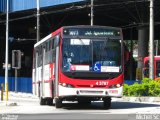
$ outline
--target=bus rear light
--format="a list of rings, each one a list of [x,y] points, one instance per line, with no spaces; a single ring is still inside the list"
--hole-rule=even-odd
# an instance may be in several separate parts
[[[64,86],[62,87],[74,88],[74,86],[70,84],[63,83],[59,83],[59,85]]]

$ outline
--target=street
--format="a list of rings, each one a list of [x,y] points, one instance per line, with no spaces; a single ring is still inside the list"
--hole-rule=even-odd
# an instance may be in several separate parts
[[[54,105],[50,106],[45,105],[40,107],[39,103],[38,98],[25,99],[21,98],[12,98],[12,103],[17,102],[17,105],[3,105],[5,106],[0,105],[0,110],[1,116],[0,118],[3,120],[6,118],[22,120],[34,119],[41,120],[48,120],[52,119],[56,120],[60,119],[63,120],[82,120],[80,119],[86,120],[84,119],[93,120],[101,120],[105,119],[110,120],[118,119],[125,120],[132,119],[134,120],[139,114],[142,115],[151,115],[150,118],[155,119],[152,117],[160,118],[160,103],[154,103],[132,102],[122,101],[121,99],[117,98],[112,100],[112,106],[111,108],[107,110],[103,108],[103,106],[102,102],[96,101],[98,102],[94,102],[89,106],[81,106],[74,102],[65,102],[63,108],[59,109],[56,109]],[[138,117],[138,119],[143,117]]]

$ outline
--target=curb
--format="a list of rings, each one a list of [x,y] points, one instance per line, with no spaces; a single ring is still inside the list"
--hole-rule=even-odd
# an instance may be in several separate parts
[[[123,101],[136,102],[160,102],[160,97],[122,97]]]
[[[34,94],[29,93],[25,93],[17,92],[18,93],[13,92],[9,92],[8,95],[8,96],[12,98],[13,97],[18,99],[19,98],[23,99],[28,98],[33,99],[37,99],[39,97],[32,95]],[[4,91],[4,99],[6,97],[6,93]],[[1,98],[1,94],[0,96]],[[1,92],[1,91],[0,90],[0,92]]]
[[[0,101],[0,106],[18,106],[17,102],[7,101],[8,102],[4,101]]]

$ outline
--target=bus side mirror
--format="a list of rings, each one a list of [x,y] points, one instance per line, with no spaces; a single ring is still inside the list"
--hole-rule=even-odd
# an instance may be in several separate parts
[[[60,39],[60,35],[56,35],[55,39],[54,43],[55,41],[54,46],[54,48],[58,46],[59,46]]]

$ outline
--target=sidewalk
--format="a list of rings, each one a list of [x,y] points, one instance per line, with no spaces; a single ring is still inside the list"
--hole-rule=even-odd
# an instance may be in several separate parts
[[[15,106],[19,105],[20,102],[30,102],[28,101],[35,102],[33,101],[37,102],[39,100],[38,97],[33,95],[34,94],[28,93],[22,93],[18,92],[18,93],[13,92],[9,92],[8,95],[8,101],[6,101],[6,95],[4,92],[3,100],[2,102],[0,98],[0,107],[5,106]],[[0,97],[1,99],[1,95],[0,93]]]
[[[159,104],[160,100],[160,97],[124,97],[126,96],[122,97],[123,102],[124,101],[133,102],[146,102],[153,103],[158,102]]]

